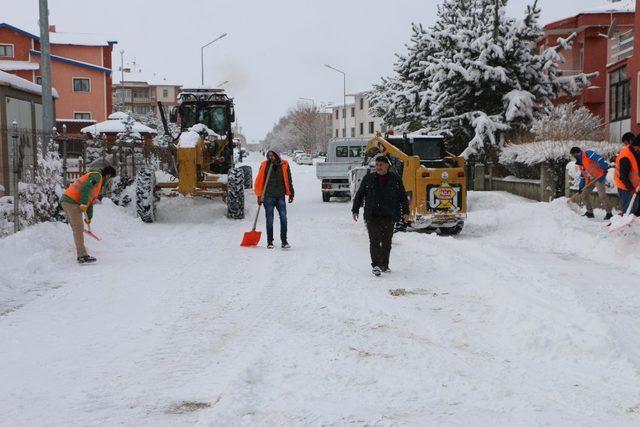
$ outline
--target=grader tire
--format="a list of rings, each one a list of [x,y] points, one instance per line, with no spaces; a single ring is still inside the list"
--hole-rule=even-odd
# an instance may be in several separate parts
[[[136,178],[136,208],[138,216],[146,223],[154,223],[156,211],[155,202],[155,173],[151,168],[146,168],[139,171]]]
[[[244,187],[245,189],[249,189],[253,187],[252,170],[253,169],[249,166],[245,165],[239,167],[239,169],[242,169],[244,173]]]
[[[244,209],[244,174],[242,169],[239,168],[229,169],[227,187],[227,217],[231,219],[243,219],[245,214]]]
[[[438,233],[443,236],[452,236],[457,235],[461,232],[463,228],[464,222],[461,221],[453,227],[445,228],[440,228],[438,229]]]

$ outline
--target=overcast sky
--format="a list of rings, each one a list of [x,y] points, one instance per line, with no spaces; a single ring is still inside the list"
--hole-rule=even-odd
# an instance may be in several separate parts
[[[225,31],[230,35],[205,50],[205,82],[212,85],[229,79],[226,89],[236,100],[238,120],[250,141],[262,139],[274,123],[302,97],[315,99],[318,105],[329,102],[342,102],[342,75],[323,67],[326,62],[347,72],[347,92],[363,91],[391,71],[395,53],[401,51],[409,36],[411,21],[429,25],[434,21],[438,0],[201,0],[111,0],[105,1],[49,0],[50,23],[56,25],[59,32],[86,32],[108,35],[118,41],[113,54],[115,72],[120,64],[120,49],[125,50],[125,64],[135,59],[143,74],[185,85],[200,84],[200,47]],[[38,0],[0,0],[0,20],[23,28],[37,28]],[[608,0],[539,0],[542,10],[542,24],[558,19],[575,15],[578,11],[601,5]],[[510,0],[508,13],[519,18],[530,0]],[[119,73],[114,72],[114,82],[119,81]]]

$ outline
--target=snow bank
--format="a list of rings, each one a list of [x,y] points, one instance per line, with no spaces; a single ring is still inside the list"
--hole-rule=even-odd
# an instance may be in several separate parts
[[[521,163],[527,165],[534,165],[553,160],[567,159],[571,158],[569,152],[572,147],[577,146],[584,150],[590,149],[601,155],[606,159],[615,157],[624,146],[619,143],[612,143],[604,141],[536,141],[531,143],[521,144],[507,144],[502,150],[499,159],[500,163],[505,164]]]
[[[0,60],[0,70],[5,71],[33,70],[39,70],[39,63],[27,61],[5,60]]]
[[[121,133],[125,131],[125,123],[127,115],[124,112],[124,117],[118,113],[114,113],[109,116],[108,120],[85,127],[81,129],[81,133],[96,135],[103,133]],[[135,134],[146,133],[156,135],[157,131],[136,121],[134,121],[132,129]]]

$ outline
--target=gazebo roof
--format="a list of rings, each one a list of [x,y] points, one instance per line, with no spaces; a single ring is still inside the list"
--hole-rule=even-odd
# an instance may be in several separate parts
[[[125,121],[128,116],[127,113],[121,112],[116,112],[109,115],[108,120],[85,127],[81,129],[81,132],[87,134],[98,135],[102,133],[108,134],[109,133],[121,133],[125,131]],[[132,131],[137,134],[147,134],[156,135],[157,131],[139,122],[134,121]]]

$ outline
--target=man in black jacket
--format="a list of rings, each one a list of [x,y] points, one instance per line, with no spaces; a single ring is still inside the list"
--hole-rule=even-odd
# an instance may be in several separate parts
[[[409,218],[408,214],[409,210],[407,195],[400,176],[395,173],[389,171],[390,163],[387,157],[381,155],[376,158],[375,166],[376,171],[365,176],[354,198],[352,211],[354,222],[359,219],[359,211],[364,201],[364,216],[369,236],[372,271],[374,275],[380,276],[382,272],[389,272],[389,259],[395,222],[398,222],[401,218],[406,222]]]

